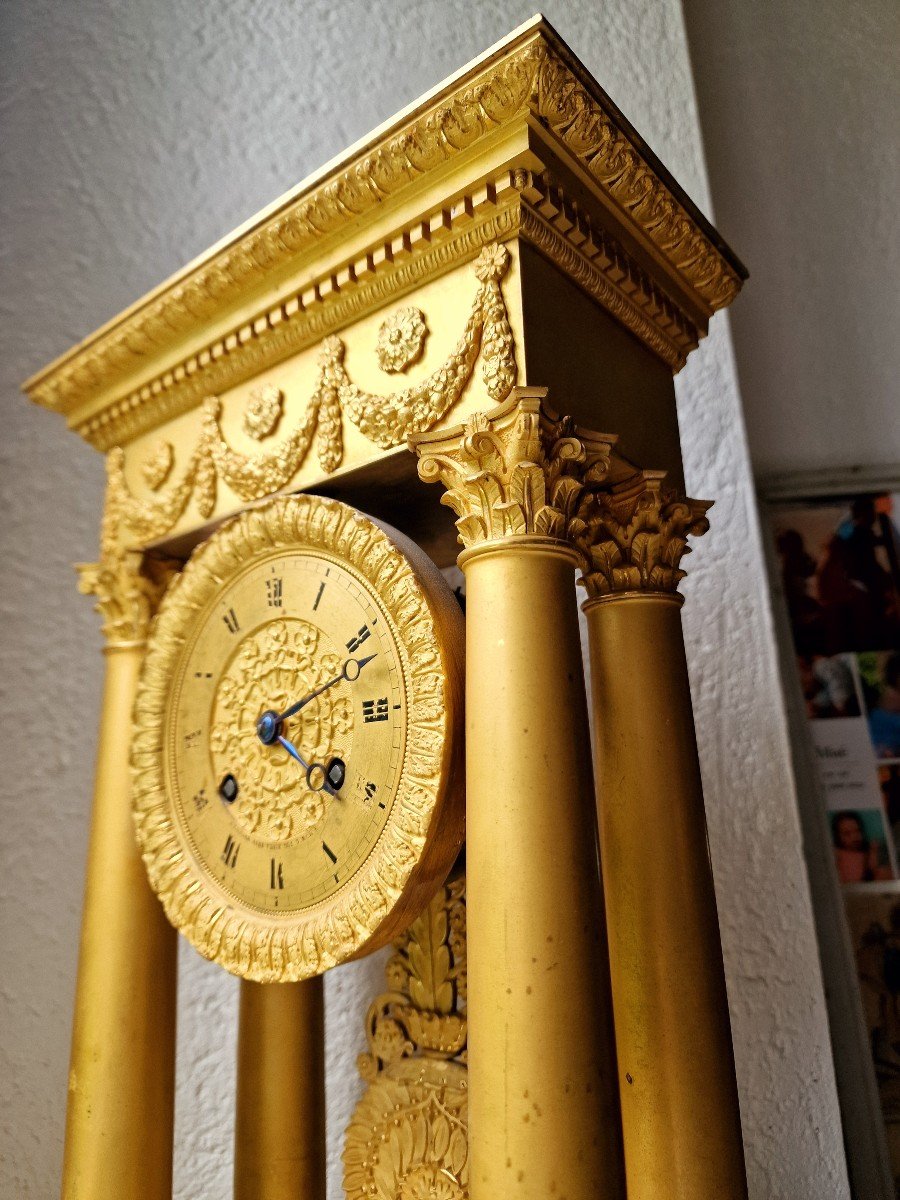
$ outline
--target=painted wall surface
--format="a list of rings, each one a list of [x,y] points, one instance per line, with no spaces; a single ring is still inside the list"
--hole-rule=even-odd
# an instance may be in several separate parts
[[[75,591],[70,562],[94,556],[103,476],[100,457],[16,394],[19,382],[315,167],[530,15],[528,5],[509,0],[290,2],[286,0],[154,0],[131,6],[108,0],[8,0],[0,9],[3,226],[2,380],[0,644],[3,652],[0,757],[2,764],[2,1061],[0,1065],[0,1196],[53,1196],[60,1172],[70,1019],[101,669],[98,622]],[[847,1190],[824,1006],[789,765],[748,455],[727,318],[721,317],[678,385],[688,481],[694,495],[717,497],[712,531],[691,559],[686,620],[753,1200],[842,1200]],[[678,0],[574,0],[550,6],[547,14],[687,189],[709,212],[709,200],[686,39]],[[178,1200],[229,1195],[236,1000],[234,983],[183,947],[181,958],[176,1183]],[[330,1200],[339,1198],[338,1144],[358,1090],[354,1065],[367,1001],[380,986],[381,963],[373,959],[328,978]]]
[[[731,327],[755,470],[761,474],[800,469],[885,465],[900,463],[897,380],[900,375],[900,341],[896,334],[900,297],[900,227],[895,214],[900,182],[900,142],[895,134],[900,103],[900,6],[893,0],[793,0],[788,4],[767,0],[683,0],[717,219],[751,266],[753,283],[735,308]]]

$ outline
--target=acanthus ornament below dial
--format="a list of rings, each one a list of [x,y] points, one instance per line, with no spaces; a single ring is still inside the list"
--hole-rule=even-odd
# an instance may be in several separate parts
[[[267,982],[303,979],[386,942],[418,914],[447,874],[462,842],[464,817],[461,758],[463,619],[449,586],[425,554],[406,539],[337,501],[300,495],[275,498],[227,523],[196,550],[166,595],[154,624],[136,701],[132,766],[135,826],[149,877],[170,919],[202,954],[245,978]]]

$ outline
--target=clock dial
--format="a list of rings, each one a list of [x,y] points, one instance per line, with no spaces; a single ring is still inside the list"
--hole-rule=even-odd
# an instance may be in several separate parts
[[[196,633],[183,655],[170,697],[172,739],[166,755],[167,786],[195,857],[215,880],[245,904],[263,910],[301,910],[329,897],[367,860],[388,819],[400,779],[406,743],[406,685],[401,654],[387,613],[366,581],[333,556],[300,550],[259,558],[227,584],[197,622]]]
[[[132,768],[136,829],[148,873],[169,917],[200,952],[246,978],[268,981],[301,979],[385,942],[419,913],[451,867],[464,835],[461,766],[462,616],[449,587],[420,549],[341,503],[312,496],[279,497],[232,520],[196,550],[162,603],[150,640],[135,709]]]

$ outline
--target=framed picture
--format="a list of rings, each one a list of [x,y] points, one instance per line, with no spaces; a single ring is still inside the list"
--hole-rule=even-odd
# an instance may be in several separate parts
[[[900,831],[900,808],[881,768],[900,763],[900,488],[770,501],[769,512],[782,588],[790,625],[797,670],[822,781],[837,870],[841,883],[875,883],[898,877],[898,857],[894,826]]]
[[[889,1152],[895,1178],[900,1180],[900,887],[887,888],[850,888],[845,891],[845,903],[868,1038],[877,1081]]]
[[[761,482],[759,489],[764,522],[768,525],[770,569],[801,821],[828,1003],[836,1074],[855,1195],[887,1194],[892,1186],[900,1196],[900,531],[900,468],[893,470],[790,474]]]

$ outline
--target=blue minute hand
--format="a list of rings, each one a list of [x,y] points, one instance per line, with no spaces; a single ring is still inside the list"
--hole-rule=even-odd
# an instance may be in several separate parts
[[[277,720],[281,722],[293,716],[314,699],[330,688],[343,680],[353,682],[357,679],[363,667],[376,656],[374,654],[362,659],[347,659],[338,675],[305,696],[278,716]]]

